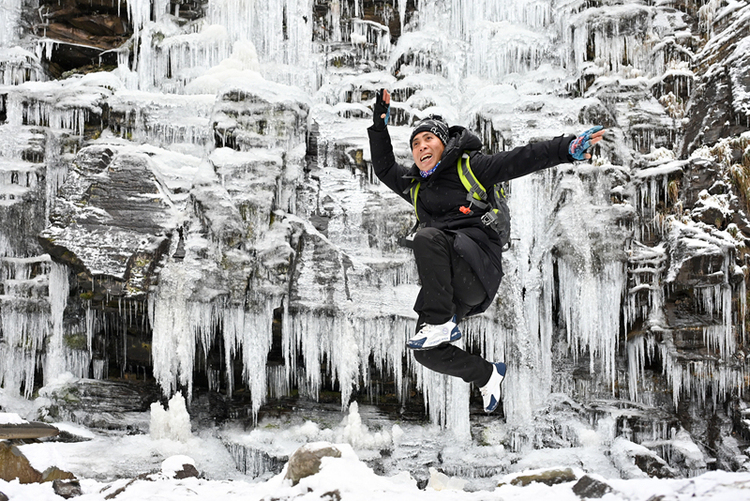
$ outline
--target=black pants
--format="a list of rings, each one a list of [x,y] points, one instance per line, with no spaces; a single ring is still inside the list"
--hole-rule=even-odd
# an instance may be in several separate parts
[[[442,324],[456,315],[458,323],[472,307],[483,302],[486,297],[486,292],[474,271],[466,261],[457,254],[454,248],[454,236],[438,229],[428,227],[419,231],[414,238],[413,247],[415,258],[422,287],[415,308],[419,315],[417,330],[423,323],[432,324]],[[492,373],[493,365],[478,355],[471,354],[455,346],[448,344],[432,349],[414,352],[415,359],[423,365],[436,372],[462,378],[465,382],[473,382],[480,386],[486,384]]]

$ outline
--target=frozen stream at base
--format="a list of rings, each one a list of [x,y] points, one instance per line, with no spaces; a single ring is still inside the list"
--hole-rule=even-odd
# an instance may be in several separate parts
[[[506,452],[502,445],[454,445],[451,435],[432,425],[394,424],[378,419],[375,407],[352,405],[348,413],[317,411],[313,417],[297,425],[277,418],[263,421],[253,430],[206,428],[192,434],[187,414],[176,397],[166,410],[155,404],[150,413],[143,413],[133,421],[150,428],[150,433],[131,434],[104,432],[69,423],[56,423],[59,428],[82,442],[45,442],[18,446],[38,471],[54,466],[74,473],[80,481],[83,501],[106,500],[174,500],[211,498],[216,501],[288,499],[395,500],[433,499],[468,500],[579,500],[573,490],[576,480],[549,486],[538,482],[522,486],[513,484],[514,479],[546,469],[571,469],[578,479],[586,474],[609,485],[612,490],[602,499],[636,501],[652,499],[740,501],[750,499],[750,473],[709,472],[689,479],[620,478],[626,459],[625,447],[597,445],[563,449],[540,449],[523,455]],[[324,441],[333,442],[342,452],[342,458],[324,458],[320,473],[303,479],[295,486],[285,479],[286,467],[275,475],[269,473],[254,479],[237,472],[235,462],[225,445],[229,441],[276,448],[279,453],[289,454],[305,443]],[[0,490],[12,499],[43,501],[59,500],[50,482],[24,485],[0,480]],[[174,456],[186,456],[193,460],[202,478],[172,479]],[[479,465],[491,462],[498,468],[480,478],[467,478],[449,465]],[[489,419],[475,429],[486,436],[503,434],[503,422]]]

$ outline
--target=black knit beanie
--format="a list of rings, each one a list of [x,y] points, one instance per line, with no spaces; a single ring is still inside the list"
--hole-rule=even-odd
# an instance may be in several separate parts
[[[447,144],[449,137],[449,129],[447,123],[440,116],[432,115],[418,122],[411,134],[409,142],[410,147],[416,135],[422,132],[428,131],[432,133],[441,140],[441,141],[445,146]]]

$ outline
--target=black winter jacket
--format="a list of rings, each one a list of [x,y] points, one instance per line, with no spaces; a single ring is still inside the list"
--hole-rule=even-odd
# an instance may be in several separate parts
[[[489,190],[494,184],[523,176],[562,163],[575,161],[568,153],[568,146],[575,136],[561,136],[548,141],[542,141],[492,155],[485,155],[479,151],[483,145],[478,137],[463,127],[454,126],[449,129],[450,137],[436,171],[426,179],[421,177],[415,164],[408,168],[396,163],[388,130],[379,131],[369,127],[368,132],[374,172],[381,181],[411,204],[409,190],[413,182],[421,182],[417,203],[417,208],[420,224],[448,231],[455,236],[454,247],[457,253],[468,262],[481,281],[487,293],[487,299],[467,314],[472,315],[483,312],[488,308],[497,292],[502,276],[501,246],[497,233],[480,222],[483,211],[474,207],[470,214],[463,214],[458,208],[467,205],[467,191],[460,181],[456,164],[465,150],[469,153],[471,169],[482,185]]]

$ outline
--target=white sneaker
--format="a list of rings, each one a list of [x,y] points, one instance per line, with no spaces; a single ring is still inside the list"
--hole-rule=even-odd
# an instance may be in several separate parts
[[[497,362],[492,365],[494,366],[492,374],[486,385],[479,388],[482,395],[485,412],[490,413],[496,409],[499,403],[500,393],[500,387],[506,373],[506,365],[501,362]]]
[[[452,320],[439,325],[425,324],[414,337],[408,340],[406,344],[408,348],[415,350],[425,350],[434,348],[444,344],[456,341],[460,339],[462,335],[455,322],[455,315]]]

